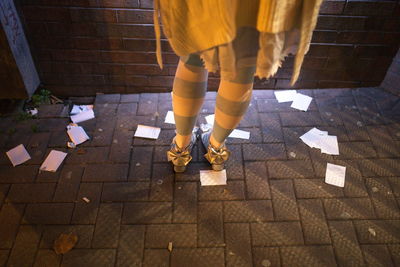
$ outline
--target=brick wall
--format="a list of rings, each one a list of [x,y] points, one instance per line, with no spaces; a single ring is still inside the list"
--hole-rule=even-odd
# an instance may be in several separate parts
[[[393,59],[393,61],[387,72],[385,77],[381,85],[381,87],[390,92],[396,95],[400,96],[400,49],[399,49],[396,56]]]
[[[25,22],[26,30],[42,81],[46,87],[58,95],[92,95],[98,92],[111,93],[125,93],[149,91],[164,91],[171,88],[173,77],[178,60],[164,39],[163,45],[165,68],[161,71],[156,64],[154,35],[152,21],[152,1],[146,0],[19,0],[21,15]],[[380,1],[325,0],[321,9],[319,20],[313,38],[311,48],[305,59],[300,78],[295,87],[300,88],[318,88],[375,86],[380,84],[398,48],[400,40],[400,0]],[[256,81],[255,88],[288,88],[293,58],[288,57],[282,68],[272,80]],[[212,76],[209,81],[210,88],[215,89],[218,84],[218,77]]]

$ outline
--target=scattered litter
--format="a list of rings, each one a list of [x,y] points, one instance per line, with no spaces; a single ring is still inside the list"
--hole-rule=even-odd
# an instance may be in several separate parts
[[[116,139],[114,139],[113,142],[114,144],[118,144],[118,140]]]
[[[212,114],[207,116],[206,115],[205,119],[207,123],[208,124],[213,125],[214,123],[215,118],[215,114]]]
[[[182,188],[182,186],[178,186],[178,189],[181,190]]]
[[[134,165],[136,166],[141,166],[141,164],[139,162]]]
[[[165,120],[164,122],[167,123],[171,124],[175,124],[174,116],[173,111],[168,111],[166,115]]]
[[[7,155],[11,162],[14,167],[27,161],[31,158],[29,154],[22,143],[14,148],[6,152]]]
[[[67,142],[67,147],[70,148],[76,148],[76,147],[75,143],[71,142]]]
[[[88,109],[88,110],[80,112],[80,113],[73,115],[70,116],[72,122],[77,123],[78,123],[95,118],[94,113],[92,109]]]
[[[98,129],[99,132],[103,132],[103,129],[101,128]]]
[[[286,102],[288,102],[293,101],[297,93],[296,90],[282,90],[280,91],[276,91],[274,92],[275,96],[279,103]]]
[[[75,145],[78,145],[90,139],[89,137],[81,126],[76,126],[68,125],[67,128],[67,133],[71,140]]]
[[[294,97],[291,107],[299,110],[306,111],[307,111],[310,104],[312,100],[312,97],[299,93],[297,93]]]
[[[289,153],[290,157],[296,158],[296,153],[295,152],[291,152]]]
[[[340,216],[341,218],[346,219],[350,219],[351,217],[351,215],[347,212],[343,212]]]
[[[328,116],[331,116],[333,114],[330,112],[326,112],[324,113]]]
[[[227,178],[226,175],[226,171],[225,169],[221,171],[207,170],[200,170],[200,176],[201,186],[223,185],[226,185]]]
[[[376,235],[376,231],[372,228],[368,228],[368,232],[373,236],[375,237]]]
[[[376,187],[372,187],[372,192],[376,193],[377,192],[380,190]]]
[[[233,256],[235,255],[236,254],[231,251],[229,251],[229,255],[232,256]]]
[[[90,203],[90,199],[86,198],[88,197],[84,197],[81,199],[87,203]]]
[[[327,168],[326,170],[325,181],[328,185],[329,184],[341,187],[344,187],[346,167],[329,163],[327,163]]]
[[[264,259],[261,264],[262,264],[263,267],[270,267],[271,266],[271,262],[269,260],[265,259]]]
[[[70,115],[75,115],[84,111],[91,110],[93,109],[93,105],[73,105],[73,107],[71,111],[70,110]]]
[[[358,122],[356,123],[358,127],[362,127],[363,125],[364,124],[360,121],[356,121]]]
[[[67,153],[60,151],[55,150],[51,150],[49,154],[45,160],[42,164],[40,168],[40,170],[45,171],[56,172],[61,163],[62,163],[67,155]]]
[[[170,242],[168,244],[168,251],[171,252],[172,252],[173,248],[173,244],[174,243]]]
[[[71,250],[76,244],[78,240],[78,236],[77,235],[73,233],[68,233],[70,234],[60,234],[60,235],[54,242],[53,248],[57,255],[58,254],[64,254]]]
[[[149,126],[142,125],[138,125],[137,128],[137,129],[134,135],[135,137],[139,137],[153,139],[157,139],[160,133],[161,129],[161,128]]]
[[[159,179],[158,181],[157,179],[157,184],[159,185],[163,184],[163,180]]]
[[[36,108],[31,109],[27,110],[27,113],[31,115],[32,116],[34,116],[38,114],[38,109]]]
[[[234,138],[245,139],[249,139],[250,137],[250,132],[245,131],[236,129],[231,132],[231,134],[227,137]]]
[[[212,129],[213,126],[209,124],[202,124],[204,123],[200,124],[200,128],[202,131],[203,132],[207,132]]]
[[[339,148],[336,136],[330,136],[327,131],[322,131],[314,127],[314,128],[310,130],[306,133],[301,136],[300,139],[305,143],[312,148],[316,148],[321,149],[321,152],[324,153],[334,155],[339,155]]]

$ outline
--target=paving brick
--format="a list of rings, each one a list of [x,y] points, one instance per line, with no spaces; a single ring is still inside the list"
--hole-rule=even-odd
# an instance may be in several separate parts
[[[64,165],[60,175],[54,196],[54,201],[61,202],[73,202],[76,198],[79,188],[84,168],[80,166],[74,165]]]
[[[286,159],[286,157],[285,148],[283,144],[244,144],[243,147],[243,154],[244,160],[271,160]]]
[[[385,245],[362,245],[361,248],[363,252],[365,261],[368,266],[394,266],[392,261],[391,258],[389,250]]]
[[[39,250],[38,250],[35,261],[33,266],[35,267],[48,266],[59,266],[61,262],[61,255],[57,255],[54,251],[55,250],[45,249],[41,249]]]
[[[118,245],[120,226],[122,210],[122,203],[104,203],[100,205],[99,211],[98,213],[95,228],[92,244],[92,248],[116,248]]]
[[[325,183],[324,180],[318,179],[296,179],[293,181],[297,198],[329,198],[342,197],[344,196],[342,188],[330,185]]]
[[[118,106],[117,110],[117,114],[118,116],[123,115],[136,115],[136,113],[138,105],[137,103],[120,103]]]
[[[72,150],[68,155],[66,159],[66,163],[69,164],[96,163],[102,163],[107,162],[108,159],[109,149],[108,147],[87,147],[85,148],[81,148]]]
[[[331,246],[304,246],[300,247],[281,247],[282,263],[283,266],[336,266],[335,256],[334,255],[333,250]]]
[[[26,165],[18,166],[18,168],[15,168],[10,165],[0,165],[0,181],[3,183],[20,183],[33,182],[35,178],[39,168],[40,167],[36,165],[28,166]]]
[[[258,267],[259,266],[281,266],[280,252],[278,247],[253,247],[253,265]]]
[[[220,246],[224,244],[223,227],[223,207],[221,202],[199,202],[198,207],[198,221],[197,225],[198,235],[198,246]]]
[[[374,148],[371,143],[372,142],[350,142],[340,143],[339,141],[339,145],[340,157],[342,159],[347,159],[368,158],[373,158],[377,156],[377,155]]]
[[[224,248],[184,248],[180,249],[174,249],[171,255],[171,266],[190,266],[194,267],[209,266],[221,267],[225,266],[224,255]]]
[[[200,181],[200,170],[210,170],[211,168],[210,164],[208,162],[202,161],[204,162],[196,162],[190,163],[187,167],[186,171],[182,173],[175,173],[175,180],[178,181]],[[172,164],[171,167],[172,169]]]
[[[172,201],[173,199],[174,174],[169,164],[153,164],[153,172],[151,182],[150,197],[149,199],[153,201]]]
[[[400,176],[400,159],[376,159],[372,160],[368,159],[363,159],[359,161],[359,163],[361,172],[364,177],[387,176]]]
[[[246,186],[247,198],[252,199],[270,199],[271,197],[266,166],[264,162],[245,162],[245,164]]]
[[[65,130],[66,125],[68,125],[70,121],[68,120],[70,119],[58,118],[48,118],[44,119],[37,119],[36,122],[40,131],[46,132],[51,131],[58,131]]]
[[[243,179],[244,176],[243,171],[243,163],[242,150],[240,145],[229,145],[228,148],[231,152],[231,154],[229,160],[225,163],[225,167],[227,174],[227,176],[228,180],[233,179]]]
[[[153,147],[134,147],[132,154],[132,159],[131,157],[130,163],[129,180],[150,180],[151,176],[152,159],[153,151]]]
[[[384,158],[385,157],[400,157],[400,144],[394,140],[393,139],[390,134],[388,130],[381,125],[379,126],[371,126],[367,127],[368,132],[371,140],[379,156]]]
[[[251,200],[247,201],[228,201],[224,202],[224,222],[254,222],[273,221],[273,215],[272,204],[270,200]]]
[[[280,103],[275,99],[256,99],[257,107],[260,113],[264,113],[281,112],[293,112],[296,110],[292,110],[290,107],[291,103]]]
[[[262,127],[263,141],[265,143],[274,143],[283,142],[283,135],[280,120],[279,115],[274,113],[261,113],[259,114],[260,118]]]
[[[102,183],[81,183],[78,194],[72,218],[72,223],[77,224],[94,224],[96,220],[102,189]],[[88,198],[91,201],[88,203],[81,199],[84,197]]]
[[[199,199],[200,201],[207,200],[240,200],[245,198],[244,193],[244,182],[242,181],[232,181],[227,183],[227,185],[211,186],[201,186],[200,188],[199,195]]]
[[[174,192],[173,223],[197,223],[197,198],[198,200],[197,191],[197,183],[191,182],[178,182],[180,183],[175,183],[174,188]]]
[[[169,266],[170,258],[170,252],[164,248],[162,249],[145,249],[144,254],[143,267],[151,267],[156,266],[163,267],[167,267]]]
[[[38,204],[28,204],[23,218],[23,223],[28,224],[66,224],[70,223],[72,214],[74,207],[74,203],[42,203]]]
[[[388,245],[389,250],[391,254],[393,262],[394,262],[395,266],[398,266],[400,262],[400,245],[394,244],[392,245]]]
[[[309,199],[305,200],[300,200],[298,201],[302,224],[304,234],[305,244],[330,244],[331,242],[329,234],[329,231],[324,212],[321,201],[316,199]]]
[[[304,144],[299,143],[295,143],[297,144],[286,145],[286,150],[287,158],[290,159],[296,159],[309,160],[310,158],[309,150],[310,150],[308,146]]]
[[[169,242],[172,242],[174,248],[179,247],[196,247],[197,233],[196,224],[165,224],[161,225],[151,225],[147,226],[145,242],[145,248],[167,248]]]
[[[392,190],[395,197],[400,197],[400,181],[399,177],[390,177],[388,178],[387,178]]]
[[[170,223],[172,218],[172,204],[164,202],[163,203],[159,202],[140,202],[136,203],[125,203],[122,219],[122,224],[145,224],[166,223]]]
[[[324,125],[324,123],[321,119],[319,114],[320,113],[311,111],[309,112],[283,112],[279,113],[281,118],[282,126],[311,126],[316,127],[314,126]]]
[[[91,265],[101,267],[109,267],[114,266],[116,259],[116,250],[112,249],[78,249],[76,250],[72,250],[63,256],[62,262],[61,266],[66,267],[85,266],[89,266]]]
[[[105,183],[103,187],[103,192],[101,198],[102,202],[119,202],[140,201],[145,201],[148,199],[149,191],[149,183],[145,182],[129,182],[125,183],[118,182],[120,183]]]
[[[116,130],[125,130],[136,131],[138,123],[139,124],[150,126],[154,126],[156,121],[154,116],[145,116],[133,115],[135,116],[129,115],[122,115],[117,118]]]
[[[119,94],[96,94],[95,102],[95,106],[96,104],[113,103],[118,103],[120,100],[121,99],[121,95]]]
[[[307,160],[290,160],[288,161],[267,161],[267,166],[269,173],[270,178],[312,178],[315,176],[311,161]]]
[[[387,180],[383,178],[367,178],[366,183],[368,190],[378,218],[387,219],[393,219],[400,218],[400,212],[393,194],[390,188],[389,184]]]
[[[94,229],[94,225],[47,225],[43,227],[42,239],[40,243],[39,248],[44,249],[53,249],[54,241],[62,234],[74,233],[78,236],[78,240],[74,248],[90,248],[92,240]]]
[[[251,228],[252,244],[254,246],[279,246],[300,245],[304,245],[303,235],[301,227],[300,222],[269,222],[265,223],[250,223]]]
[[[118,130],[120,131],[115,131],[111,147],[110,148],[110,152],[109,159],[113,162],[127,163],[130,161],[130,157],[132,149],[132,139],[134,134],[132,131],[122,130]]]
[[[260,123],[259,114],[258,114],[256,105],[251,102],[242,120],[240,121],[239,126],[240,127],[259,127]]]
[[[1,207],[0,216],[0,248],[12,248],[14,240],[17,234],[20,222],[23,215],[25,205],[19,204],[5,204]]]
[[[16,184],[12,185],[8,194],[6,201],[16,203],[25,203],[32,202],[30,203],[43,202],[49,202],[52,200],[55,189],[55,183],[43,183],[39,184],[31,183],[25,184]]]
[[[329,226],[334,249],[338,265],[343,266],[341,265],[363,266],[364,262],[362,253],[358,243],[354,227],[351,221],[330,221]]]
[[[2,266],[6,266],[6,265],[8,258],[9,254],[9,250],[0,250],[0,265]]]
[[[66,147],[68,141],[70,141],[70,140],[65,129],[57,131],[52,131],[48,142],[48,147]]]
[[[366,244],[399,243],[400,237],[400,220],[357,220],[353,222],[357,232],[359,242],[362,244]],[[375,235],[373,234],[375,231]]]
[[[46,152],[47,145],[49,141],[50,135],[50,133],[46,132],[39,132],[41,133],[36,133],[32,134],[28,144],[27,144],[26,148],[31,158],[29,161],[30,164],[41,164],[44,159],[44,156]]]
[[[274,211],[275,219],[278,220],[299,220],[298,209],[296,199],[294,192],[293,184],[292,180],[270,180],[271,187],[272,199],[272,203]]]
[[[34,226],[27,225],[21,226],[19,230],[12,250],[11,251],[8,262],[8,266],[32,266],[34,262],[38,245],[40,240],[41,233],[39,228]]]
[[[145,227],[140,225],[122,225],[119,238],[119,242],[117,254],[117,261],[116,266],[140,266],[142,262],[144,245],[144,241]]]
[[[86,166],[82,179],[82,181],[89,182],[101,182],[122,181],[127,181],[128,168],[129,168],[128,164],[94,164]],[[101,172],[98,171],[101,170]]]
[[[96,125],[95,123],[95,128],[92,133],[91,139],[89,143],[92,146],[108,146],[112,143],[114,130],[116,122],[116,117],[106,117],[102,118],[97,118]],[[87,142],[83,143],[87,145]]]
[[[224,225],[226,245],[226,266],[252,266],[252,256],[250,234],[249,225],[245,223],[241,224],[229,223]]]
[[[324,199],[324,205],[328,220],[329,219],[364,219],[375,218],[375,216],[372,204],[369,198],[345,198],[341,199]]]
[[[120,99],[120,103],[125,103],[138,102],[139,100],[139,94],[122,94]]]
[[[9,190],[10,186],[11,185],[4,184],[0,184],[0,208],[1,206],[2,205],[5,198]]]

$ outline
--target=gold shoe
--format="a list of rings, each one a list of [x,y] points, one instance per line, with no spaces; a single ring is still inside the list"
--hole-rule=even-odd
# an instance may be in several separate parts
[[[174,171],[177,172],[184,172],[186,169],[186,167],[192,159],[191,152],[192,149],[195,143],[196,143],[197,137],[196,133],[192,133],[191,141],[187,147],[183,149],[178,147],[176,143],[175,136],[171,144],[171,147],[169,151],[167,151],[167,155],[168,161],[171,161],[174,166]]]
[[[226,147],[225,142],[220,148],[216,148],[210,143],[210,139],[211,131],[204,133],[201,135],[201,139],[204,146],[207,150],[207,152],[204,156],[209,162],[212,166],[212,169],[216,171],[220,171],[224,169],[224,163],[229,159],[230,153],[230,152]]]

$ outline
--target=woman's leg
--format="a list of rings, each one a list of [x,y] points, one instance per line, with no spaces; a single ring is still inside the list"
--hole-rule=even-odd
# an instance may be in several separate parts
[[[193,128],[196,122],[197,117],[203,103],[207,87],[208,72],[203,66],[201,59],[198,55],[190,55],[185,64],[181,59],[179,62],[174,81],[173,88],[173,94],[172,101],[175,121],[177,134],[176,135],[175,141],[178,147],[184,149],[189,145]]]
[[[236,78],[229,80],[225,80],[221,79],[216,101],[214,127],[210,138],[210,142],[214,148],[218,148],[222,146],[225,140],[229,135],[237,126],[239,124],[247,109],[251,99],[254,77],[255,67],[246,67],[238,70],[237,73]]]

